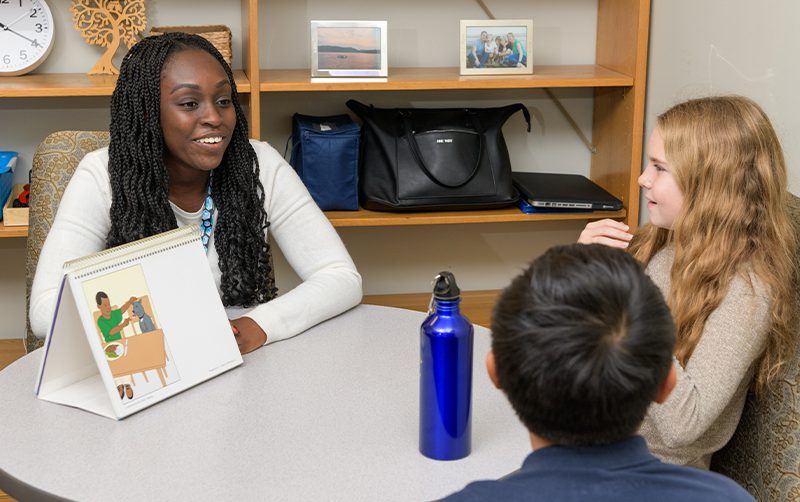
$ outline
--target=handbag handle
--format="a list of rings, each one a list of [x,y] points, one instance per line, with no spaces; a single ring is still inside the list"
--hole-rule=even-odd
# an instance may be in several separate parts
[[[477,173],[479,169],[484,147],[484,139],[483,130],[476,114],[466,110],[466,114],[469,116],[478,135],[479,139],[479,146],[478,153],[475,165],[471,172],[464,181],[454,184],[448,184],[436,178],[426,165],[415,138],[412,132],[411,113],[402,110],[398,113],[403,117],[404,129],[404,134],[408,142],[414,157],[420,167],[431,180],[440,185],[449,188],[458,188],[465,185],[470,182]]]

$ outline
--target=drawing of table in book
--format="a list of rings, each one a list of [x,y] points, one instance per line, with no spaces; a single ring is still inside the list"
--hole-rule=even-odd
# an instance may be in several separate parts
[[[164,346],[164,335],[162,330],[154,329],[149,332],[126,338],[124,342],[126,346],[124,356],[108,362],[112,374],[115,378],[138,373],[142,373],[146,381],[149,381],[146,372],[152,370],[156,371],[162,386],[167,385],[165,380],[167,360],[166,352]]]

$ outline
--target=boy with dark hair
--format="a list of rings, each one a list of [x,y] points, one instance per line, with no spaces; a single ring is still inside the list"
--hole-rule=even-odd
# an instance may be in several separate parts
[[[503,291],[495,307],[492,324],[492,349],[487,358],[487,369],[494,384],[503,390],[528,431],[534,452],[528,456],[520,470],[501,480],[474,482],[445,500],[605,501],[656,501],[660,500],[753,501],[752,497],[733,481],[715,473],[663,463],[648,451],[644,439],[635,435],[651,402],[663,403],[676,383],[672,357],[676,333],[671,314],[658,288],[645,274],[639,263],[625,252],[604,246],[576,244],[554,247],[537,259]]]

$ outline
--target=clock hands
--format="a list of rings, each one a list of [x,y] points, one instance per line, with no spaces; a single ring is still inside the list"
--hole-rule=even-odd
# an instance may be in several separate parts
[[[30,42],[34,46],[38,46],[39,44],[37,40],[29,38],[16,31],[11,29],[6,25],[0,23],[0,27],[3,31],[7,31],[12,33]]]
[[[24,13],[20,16],[11,22],[7,24],[0,23],[0,28],[1,28],[5,31],[10,31],[9,28],[27,16],[28,16],[33,12],[35,12],[36,8],[33,8],[28,11]]]

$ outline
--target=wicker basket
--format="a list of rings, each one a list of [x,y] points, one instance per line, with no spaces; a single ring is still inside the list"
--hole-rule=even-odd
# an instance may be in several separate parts
[[[208,26],[173,26],[151,27],[150,36],[160,35],[169,32],[182,32],[199,35],[203,37],[212,43],[222,55],[230,67],[232,60],[232,56],[231,43],[232,37],[230,29],[226,26],[222,25],[210,25]]]

